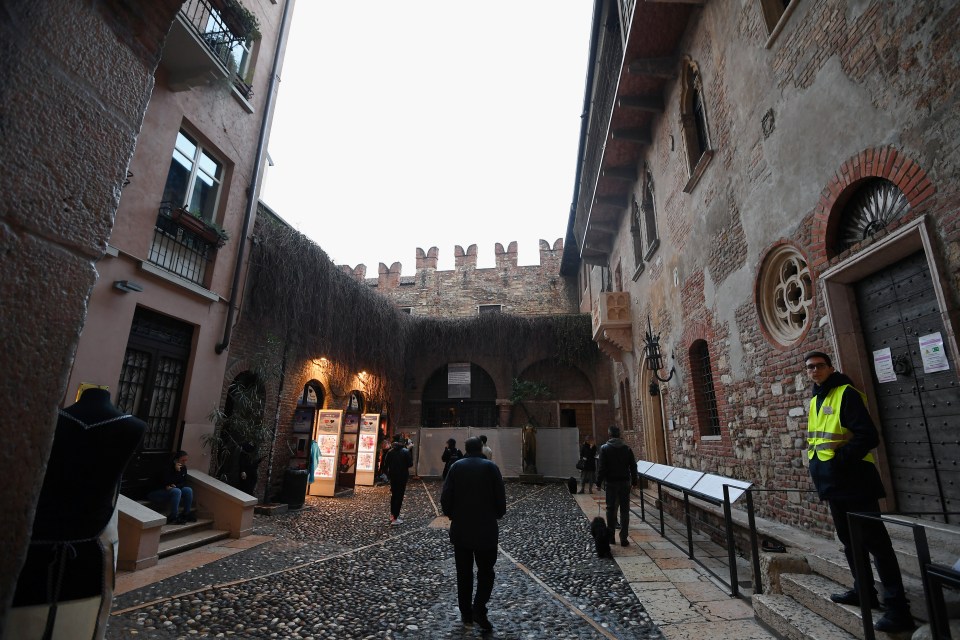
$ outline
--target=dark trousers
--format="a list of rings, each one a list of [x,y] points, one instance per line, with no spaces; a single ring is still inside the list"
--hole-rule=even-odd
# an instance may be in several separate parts
[[[490,549],[478,550],[455,546],[454,550],[457,575],[458,601],[459,608],[462,614],[470,615],[474,608],[486,613],[486,606],[492,593],[495,575],[494,567],[497,557],[497,549]],[[477,567],[477,587],[475,597],[473,593],[473,571],[474,561]]]
[[[391,515],[395,518],[399,517],[400,512],[404,496],[408,478],[403,478],[399,479],[391,479],[390,483],[391,487]]]
[[[628,534],[631,481],[614,481],[606,480],[606,509],[607,525],[610,532],[610,540],[614,539],[615,524],[617,523],[617,512],[619,508],[620,540],[626,541]]]
[[[908,611],[908,602],[906,598],[899,565],[888,533],[883,523],[875,520],[865,520],[861,519],[863,546],[865,552],[873,556],[879,577],[884,589],[883,602],[888,610],[901,611]],[[861,512],[876,513],[880,511],[877,499],[830,499],[829,505],[838,536],[843,545],[845,555],[852,574],[855,578],[854,589],[859,591],[860,586],[856,578],[853,552],[848,514],[852,512]],[[868,575],[868,593],[875,592],[873,575],[868,558],[866,564]]]

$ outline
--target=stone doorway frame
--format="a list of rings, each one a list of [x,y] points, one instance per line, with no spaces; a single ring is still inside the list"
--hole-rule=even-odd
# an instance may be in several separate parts
[[[877,416],[877,405],[871,360],[864,343],[854,285],[864,278],[920,250],[924,251],[945,332],[944,339],[953,364],[960,363],[960,358],[954,326],[959,310],[951,308],[945,293],[948,289],[929,228],[928,216],[920,216],[848,259],[822,272],[819,277],[819,288],[823,293],[827,316],[820,323],[830,325],[836,367],[855,381],[868,396],[868,407],[872,415]],[[887,494],[887,509],[896,509],[884,440],[881,432],[878,466]]]

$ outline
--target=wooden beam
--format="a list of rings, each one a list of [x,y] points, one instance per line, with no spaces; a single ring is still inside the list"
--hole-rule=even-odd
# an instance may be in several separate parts
[[[634,142],[647,145],[651,144],[651,136],[648,129],[630,128],[612,130],[610,134],[610,138],[616,140],[622,140],[630,142]]]
[[[632,75],[645,76],[663,79],[673,79],[677,77],[678,73],[677,67],[679,61],[674,57],[666,58],[641,58],[631,61],[628,65],[628,72]]]
[[[624,96],[617,99],[617,107],[626,109],[630,109],[647,112],[662,113],[663,109],[662,99],[658,96]]]
[[[618,196],[599,196],[595,198],[595,205],[616,208],[626,208],[628,205],[628,200],[626,195],[620,195]]]
[[[604,177],[631,182],[635,182],[638,178],[638,175],[636,166],[623,166],[619,167],[611,167],[602,169],[601,174]]]
[[[702,6],[706,4],[707,0],[640,0],[644,3],[649,4],[680,4]]]

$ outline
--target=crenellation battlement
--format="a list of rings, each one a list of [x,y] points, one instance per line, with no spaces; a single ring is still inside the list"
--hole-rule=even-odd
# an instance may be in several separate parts
[[[506,247],[501,243],[496,243],[494,249],[495,267],[477,269],[478,249],[477,244],[471,244],[465,250],[461,244],[454,247],[454,269],[450,271],[437,271],[439,249],[435,246],[425,250],[419,246],[416,250],[416,265],[417,275],[403,280],[425,282],[425,278],[431,274],[442,278],[457,272],[489,273],[501,277],[509,277],[533,271],[538,271],[551,275],[558,275],[563,251],[563,239],[559,238],[551,245],[547,240],[539,239],[539,265],[518,266],[518,241],[511,241]],[[366,278],[366,266],[362,264],[352,268],[347,265],[338,265],[344,273],[381,290],[394,289],[400,286],[402,264],[396,261],[389,266],[380,262],[377,278]]]

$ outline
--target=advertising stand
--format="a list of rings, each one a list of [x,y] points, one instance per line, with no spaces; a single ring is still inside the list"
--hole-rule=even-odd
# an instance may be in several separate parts
[[[375,482],[375,469],[376,465],[378,432],[380,414],[363,414],[360,421],[359,434],[359,441],[357,450],[356,473],[355,484],[363,486],[373,486]]]
[[[317,421],[313,438],[319,446],[319,457],[315,471],[313,481],[309,486],[309,495],[316,496],[335,496],[341,433],[344,412],[340,410],[322,410],[317,412]]]

